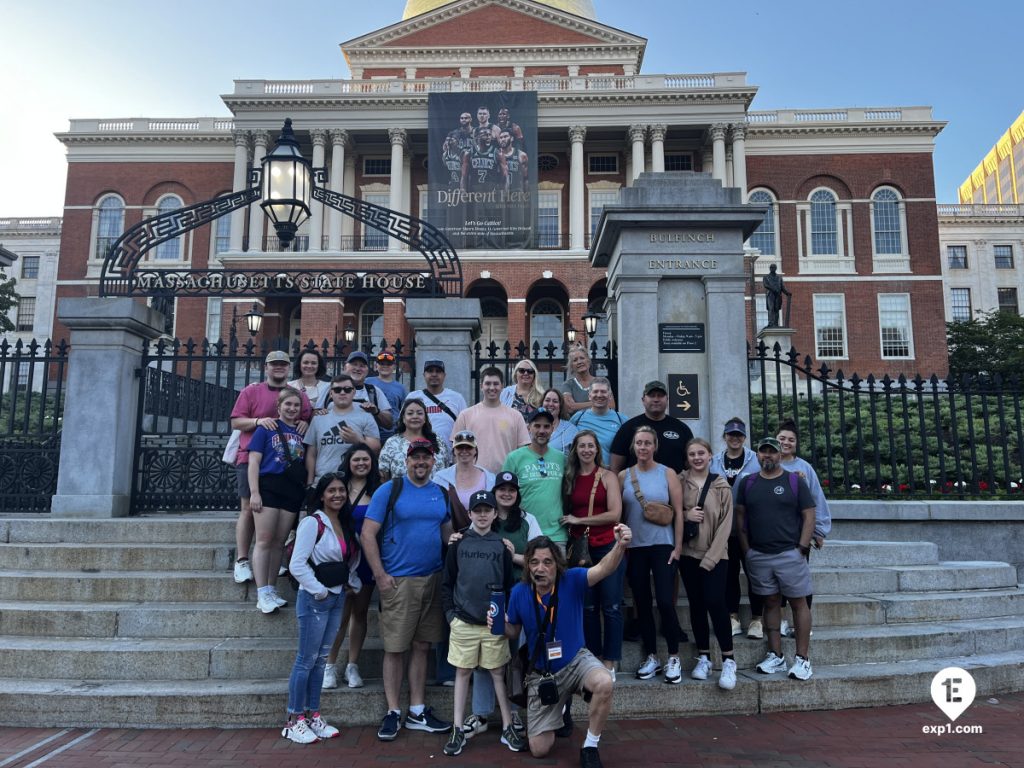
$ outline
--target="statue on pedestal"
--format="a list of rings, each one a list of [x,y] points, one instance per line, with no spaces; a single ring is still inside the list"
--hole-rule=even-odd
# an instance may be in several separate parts
[[[763,279],[768,317],[767,327],[780,327],[780,314],[782,310],[782,295],[787,297],[785,312],[785,327],[789,327],[790,321],[791,299],[792,294],[784,285],[783,278],[777,274],[777,265],[773,263],[770,267],[769,274],[765,275]]]

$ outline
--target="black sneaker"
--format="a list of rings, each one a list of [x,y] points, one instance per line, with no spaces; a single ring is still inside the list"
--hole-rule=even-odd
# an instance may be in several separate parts
[[[408,713],[405,722],[405,727],[408,729],[424,731],[432,733],[443,733],[449,731],[453,726],[452,722],[443,721],[435,717],[432,712],[432,708],[426,707],[421,715],[416,715],[411,712]]]
[[[580,752],[580,762],[581,768],[604,768],[599,755],[599,751],[597,747],[583,747]]]
[[[571,715],[571,697],[570,701],[566,703],[563,713],[563,725],[554,731],[556,737],[561,738],[567,738],[571,736],[574,728],[574,722]]]
[[[459,726],[452,726],[448,740],[443,749],[444,754],[450,756],[458,756],[462,751],[466,742],[466,735]],[[408,728],[408,719],[406,724]]]
[[[392,741],[397,737],[401,722],[401,716],[398,712],[389,711],[383,719],[377,734],[379,740],[384,741]]]

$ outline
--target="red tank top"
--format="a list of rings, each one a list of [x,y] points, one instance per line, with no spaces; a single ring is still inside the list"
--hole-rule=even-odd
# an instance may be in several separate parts
[[[570,499],[571,514],[579,518],[588,517],[589,500],[594,483],[599,482],[594,499],[593,516],[599,515],[607,512],[607,494],[604,485],[597,480],[598,474],[596,470],[592,474],[585,476],[577,476]],[[599,525],[590,528],[590,546],[602,546],[614,541],[614,525]],[[577,538],[583,534],[585,526],[578,525],[570,527],[570,534],[573,538]]]

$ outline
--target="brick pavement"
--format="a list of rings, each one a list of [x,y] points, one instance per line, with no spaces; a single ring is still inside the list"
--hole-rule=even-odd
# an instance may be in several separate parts
[[[606,766],[662,766],[788,768],[819,766],[827,768],[967,768],[996,765],[1024,767],[1024,697],[1024,693],[976,701],[955,725],[981,725],[984,734],[924,735],[921,727],[946,724],[946,718],[931,704],[852,710],[778,713],[759,715],[617,721],[610,724],[602,739],[602,757]],[[499,744],[496,728],[470,741],[461,757],[447,758],[442,754],[443,736],[402,730],[398,740],[387,745],[376,740],[375,728],[345,728],[339,738],[318,745],[298,746],[279,738],[279,732],[271,729],[223,730],[36,729],[0,728],[0,768],[293,768],[450,765],[465,768],[507,768],[527,766],[575,766],[583,732],[579,724],[572,740],[559,740],[551,758],[537,761],[526,754],[513,754]]]

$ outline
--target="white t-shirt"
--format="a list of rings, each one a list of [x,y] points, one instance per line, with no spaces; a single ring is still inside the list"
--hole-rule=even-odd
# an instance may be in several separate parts
[[[406,400],[415,399],[423,402],[431,423],[432,428],[439,440],[444,440],[451,450],[451,435],[455,420],[450,416],[420,388],[409,393]],[[446,388],[434,396],[443,403],[453,412],[456,418],[467,407],[466,402],[462,395],[453,390]]]

